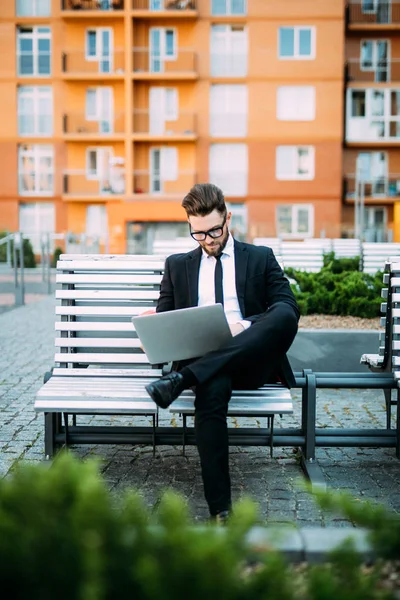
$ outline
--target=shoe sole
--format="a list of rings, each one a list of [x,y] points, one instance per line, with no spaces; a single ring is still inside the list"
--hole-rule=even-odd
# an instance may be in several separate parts
[[[157,390],[150,384],[144,387],[151,398],[156,404],[159,408],[166,409],[169,405],[165,406]]]

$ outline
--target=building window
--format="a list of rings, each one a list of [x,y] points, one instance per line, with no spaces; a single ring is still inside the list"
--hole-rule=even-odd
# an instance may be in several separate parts
[[[246,15],[247,11],[246,0],[211,0],[212,6],[212,15]]]
[[[210,132],[211,136],[230,137],[245,137],[247,133],[248,109],[248,89],[246,85],[237,84],[227,85],[212,85],[210,91]]]
[[[18,166],[19,184],[19,195],[53,195],[54,165],[54,154],[53,147],[49,145],[21,145],[19,148],[19,162]]]
[[[248,37],[247,28],[242,25],[228,25],[223,24],[219,25],[213,25],[211,29],[211,47],[210,51],[211,57],[211,76],[227,76],[244,77],[247,75],[248,63]]]
[[[178,181],[178,150],[176,147],[168,146],[163,147],[150,149],[150,193],[160,193],[164,192],[163,182]]]
[[[18,76],[49,76],[51,73],[51,32],[49,27],[38,27],[19,27],[17,33],[17,50],[18,72]]]
[[[391,89],[387,88],[379,90],[370,88],[362,90],[349,89],[347,93],[347,99],[348,113],[346,139],[349,141],[365,141],[387,139],[400,139],[400,89]]]
[[[279,27],[279,58],[282,59],[301,60],[314,59],[316,54],[315,49],[315,27],[295,26],[297,27]]]
[[[310,121],[315,119],[316,106],[315,108],[315,87],[311,86],[283,86],[278,88],[277,93],[277,120],[294,121]]]
[[[45,17],[50,16],[51,12],[51,0],[17,0],[16,5],[16,15],[20,17]]]
[[[149,93],[149,121],[148,125],[144,124],[139,130],[143,129],[150,132],[153,135],[163,135],[167,133],[171,122],[178,120],[179,106],[179,96],[177,88],[170,88],[155,86],[150,88]],[[147,113],[144,113],[144,117],[147,117]],[[140,113],[138,122],[140,125]]]
[[[51,136],[53,133],[53,96],[51,87],[39,86],[35,87],[27,86],[20,86],[18,89],[18,134],[21,136]]]
[[[86,91],[86,120],[98,122],[99,129],[99,133],[111,133],[113,129],[113,89],[110,87],[97,87],[95,88],[88,88]]]
[[[55,231],[55,208],[53,203],[47,202],[32,202],[28,203],[19,203],[19,230],[30,239],[34,252],[38,254],[41,252],[41,246],[42,236],[46,234],[54,235]],[[54,249],[54,240],[50,238],[50,248]]]
[[[150,28],[150,71],[155,73],[164,72],[164,63],[168,61],[173,61],[177,60],[177,30],[170,28]]]
[[[85,50],[86,60],[100,63],[99,64],[99,73],[109,73],[113,72],[113,32],[112,28],[100,28],[91,28],[86,31],[86,39]]]
[[[239,197],[247,195],[248,181],[248,149],[246,144],[214,144],[210,146],[209,161],[209,178],[210,182],[220,187],[226,196],[237,196]]]
[[[314,179],[315,165],[315,151],[313,146],[278,146],[276,152],[276,176],[278,180],[310,180]]]
[[[107,238],[108,234],[108,229],[107,208],[104,204],[94,205],[88,205],[86,209],[86,235],[92,238],[96,239],[100,238],[100,240],[104,242]]]
[[[361,42],[360,55],[360,67],[361,71],[374,73],[374,82],[386,82],[390,81],[390,75],[389,71],[390,67],[389,54],[389,42],[385,40],[367,40]]]
[[[313,237],[314,233],[314,207],[310,204],[290,204],[288,205],[279,205],[276,212],[277,224],[277,235],[282,238],[307,237]]]

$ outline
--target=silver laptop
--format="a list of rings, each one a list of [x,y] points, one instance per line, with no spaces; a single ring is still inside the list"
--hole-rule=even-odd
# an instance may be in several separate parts
[[[142,316],[133,317],[132,321],[150,363],[155,364],[200,357],[210,351],[217,349],[230,340],[232,335],[221,303],[208,306],[194,307]]]

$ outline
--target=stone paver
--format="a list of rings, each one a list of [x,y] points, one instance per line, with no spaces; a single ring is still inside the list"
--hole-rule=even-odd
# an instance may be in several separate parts
[[[54,299],[48,297],[41,301],[0,314],[0,476],[7,476],[20,461],[39,462],[43,460],[44,431],[42,415],[36,415],[33,409],[35,392],[41,386],[44,372],[52,366],[54,351]],[[302,488],[303,476],[296,456],[291,448],[276,448],[271,460],[268,448],[231,447],[231,471],[234,500],[246,495],[258,501],[261,519],[270,523],[295,522],[300,526],[349,527],[350,523],[340,516],[327,513],[318,508],[309,493]],[[193,516],[200,521],[207,517],[207,509],[203,496],[199,462],[196,448],[188,447],[184,457],[180,447],[158,447],[154,459],[151,447],[111,446],[77,446],[73,451],[81,458],[93,456],[100,458],[104,477],[115,493],[129,486],[138,488],[149,505],[155,505],[163,489],[170,487],[183,493],[188,500]],[[394,449],[333,448],[317,448],[317,457],[331,489],[348,491],[357,498],[382,502],[392,509],[400,512],[400,462],[395,457]],[[329,427],[347,427],[352,426],[369,428],[385,426],[383,392],[364,390],[318,390],[317,425]],[[276,426],[298,427],[300,419],[300,390],[294,390],[295,414],[278,418]],[[113,417],[114,423],[143,422],[144,417]],[[162,421],[172,425],[177,424],[178,418],[171,418],[167,412]],[[244,425],[258,427],[262,424],[256,419],[247,419]],[[108,417],[101,417],[97,421],[105,421]],[[90,422],[95,417],[85,417]]]

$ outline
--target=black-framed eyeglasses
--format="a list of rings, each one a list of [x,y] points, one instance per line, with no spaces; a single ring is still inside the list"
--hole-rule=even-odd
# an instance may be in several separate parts
[[[214,239],[221,237],[223,233],[224,226],[226,222],[227,215],[225,215],[224,219],[222,224],[211,229],[207,231],[197,231],[195,232],[191,231],[191,226],[189,222],[190,234],[193,239],[197,241],[204,241],[208,235],[209,236]]]

